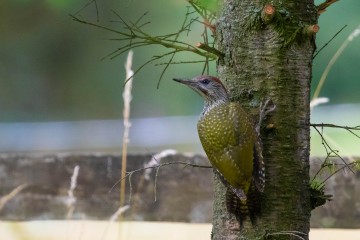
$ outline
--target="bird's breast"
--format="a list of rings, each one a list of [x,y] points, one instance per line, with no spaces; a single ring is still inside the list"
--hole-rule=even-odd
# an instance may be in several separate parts
[[[234,142],[234,118],[236,117],[230,110],[228,104],[225,104],[215,107],[209,111],[199,120],[198,125],[198,131],[201,142],[206,153],[214,154],[225,149],[228,145]]]
[[[205,151],[208,156],[210,161],[215,161],[218,155],[222,155],[226,151],[235,146],[247,144],[248,141],[253,141],[253,125],[251,120],[240,105],[241,104],[232,102],[219,105],[206,112],[199,120],[197,125],[199,137]]]

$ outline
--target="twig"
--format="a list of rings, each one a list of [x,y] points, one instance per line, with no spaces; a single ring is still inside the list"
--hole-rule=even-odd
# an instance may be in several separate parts
[[[347,129],[348,131],[349,132],[355,136],[356,137],[360,139],[360,136],[352,131],[351,129]],[[358,130],[358,129],[357,128],[357,130]]]
[[[124,36],[131,37],[133,36],[130,34],[126,34],[128,33],[123,32],[107,27],[94,23],[82,20],[79,18],[75,16],[70,14],[69,16],[73,18],[74,21],[84,24],[99,28],[104,30],[119,34]]]
[[[198,5],[192,0],[187,0],[188,2],[201,17],[203,18],[204,22],[207,22],[211,24],[212,26],[212,22],[215,18],[215,14],[202,7]]]
[[[168,62],[165,66],[163,70],[162,71],[157,84],[157,88],[159,88],[160,83],[163,76],[167,69],[170,65],[172,62],[174,57],[177,52],[174,52],[171,56]],[[189,8],[188,8],[186,13],[185,18],[182,24],[180,29],[182,29],[174,36],[174,40],[177,41],[178,37],[179,39],[180,34],[184,28],[187,21],[187,20],[189,13]]]
[[[142,40],[141,44],[142,43],[147,43],[144,45],[150,45],[154,44],[163,46],[163,47],[175,49],[177,52],[184,51],[191,52],[204,57],[208,57],[212,59],[216,59],[216,55],[206,52],[198,50],[197,48],[189,44],[184,42],[165,39],[156,36],[152,36],[135,27],[135,26],[131,27],[132,32],[128,33],[120,31],[104,26],[94,23],[82,20],[77,17],[73,15],[69,15],[74,19],[72,20],[88,25],[95,27],[121,35],[130,38]],[[127,28],[131,26],[127,24]],[[131,47],[131,44],[126,45]],[[136,30],[137,34],[134,30]]]
[[[314,124],[316,123],[311,123],[310,126],[315,127],[321,127],[338,128],[349,130],[360,130],[360,126],[356,126],[352,127],[339,125],[334,124],[322,123]]]
[[[99,22],[99,12],[97,2],[96,0],[93,0],[87,3],[80,9],[76,12],[75,11],[74,15],[77,15],[87,7],[93,3],[94,3],[96,11],[97,22]]]
[[[173,155],[177,154],[177,151],[172,149],[168,149],[161,151],[162,152],[156,154],[152,156],[151,160],[145,164],[144,165],[145,168],[154,167],[158,166],[161,162],[161,160],[169,156],[173,156]],[[151,168],[146,170],[145,171],[144,176],[145,180],[149,180],[150,178],[150,174],[152,170]]]
[[[325,159],[322,163],[320,167],[313,177],[311,181],[314,181],[318,175],[324,168],[328,166],[326,163],[328,158],[330,157],[330,153],[327,153],[327,155]]]
[[[214,43],[213,41],[212,46],[209,46],[210,45],[208,40],[209,38],[207,29],[210,29],[212,36],[216,36],[216,27],[212,22],[215,20],[216,16],[216,9],[215,11],[211,11],[212,9],[207,8],[197,4],[200,2],[195,2],[192,0],[188,0],[189,3],[201,17],[202,17],[203,21],[198,21],[204,26],[204,30],[202,35],[204,40],[203,46],[208,46],[216,51],[214,52],[220,53],[214,47]],[[208,75],[209,73],[209,61],[216,60],[214,59],[209,59],[209,57],[205,57],[204,66],[202,72],[203,75],[206,71]],[[222,57],[224,55],[220,54],[222,55],[218,57]],[[210,52],[212,51],[204,50]]]
[[[331,153],[334,153],[338,158],[342,160],[342,161],[351,172],[355,174],[355,173],[351,168],[347,162],[338,154],[338,151],[332,149],[325,139],[323,135],[317,128],[317,127],[314,126],[314,128],[318,133],[320,136],[322,140],[322,143],[328,155],[330,156]],[[330,152],[328,151],[329,149],[330,151]]]
[[[333,37],[327,42],[317,51],[316,52],[313,57],[313,59],[329,44],[334,38],[344,30],[347,26],[348,25],[344,25],[339,31],[335,33]]]
[[[324,183],[334,175],[340,171],[346,169],[344,168],[349,168],[349,166],[354,165],[359,163],[357,162],[353,162],[346,165],[344,165],[340,168],[339,168],[336,170],[326,178],[323,180],[321,184],[326,184]]]
[[[205,60],[199,60],[197,61],[184,61],[174,62],[170,63],[173,65],[178,64],[188,64],[199,63],[203,63],[207,61]],[[159,63],[153,65],[157,66],[165,65],[168,63],[162,62],[164,63]]]
[[[115,50],[101,58],[101,60],[103,60],[107,58],[113,59],[124,53],[139,47],[145,46],[150,44],[141,42],[136,42],[124,46]]]
[[[145,167],[129,172],[126,173],[126,176],[117,181],[110,189],[109,192],[111,192],[117,184],[124,182],[126,182],[122,180],[124,180],[128,177],[129,177],[130,191],[129,202],[131,201],[132,195],[132,185],[131,178],[134,173],[141,171],[147,171],[152,169],[156,169],[155,181],[154,188],[154,200],[156,203],[157,199],[157,183],[158,173],[160,169],[160,167],[166,166],[174,164],[179,164],[187,166],[203,168],[213,168],[210,166],[208,166],[193,164],[185,162],[171,162],[160,164],[159,164],[157,160],[153,157],[152,160]],[[174,155],[170,152],[175,150],[173,150],[167,150],[168,152],[167,154],[164,150],[162,153],[167,156],[170,154],[170,155]],[[157,162],[157,164],[153,164],[153,160]],[[142,184],[143,180],[139,182]],[[162,157],[158,155],[160,159]],[[146,176],[146,172],[145,175],[144,180]]]
[[[157,184],[158,174],[161,166],[159,166],[158,168],[157,166],[156,172],[154,186],[154,202],[158,201],[157,200]]]
[[[201,23],[203,23],[205,27],[209,28],[212,33],[215,34],[216,30],[216,27],[207,20],[205,20]]]
[[[156,165],[148,167],[145,167],[131,171],[132,172],[127,172],[125,177],[124,177],[119,180],[110,188],[109,192],[111,192],[114,188],[114,187],[132,174],[137,173],[135,172],[143,171],[149,169],[156,169],[156,168],[170,165],[177,164],[194,167],[201,168],[205,168],[210,169],[213,167],[211,166],[205,165],[191,164],[193,163],[183,162],[170,162],[166,163],[158,164]]]
[[[142,14],[134,24],[135,25],[137,25],[139,22],[140,24],[140,22],[148,13],[148,11],[146,11],[143,15]]]
[[[351,163],[346,163],[344,159],[340,157],[340,155],[336,152],[338,151],[333,150],[327,142],[324,137],[324,133],[320,132],[317,128],[317,127],[321,127],[321,129],[328,128],[334,128],[345,129],[356,137],[360,139],[360,135],[357,134],[353,131],[360,131],[360,126],[351,127],[338,125],[334,124],[324,123],[320,123],[316,124],[311,124],[309,125],[315,128],[315,129],[319,134],[322,140],[322,143],[327,153],[327,156],[317,172],[314,176],[313,178],[314,180],[321,171],[325,168],[325,167],[330,166],[326,164],[327,160],[328,159],[332,156],[332,152],[344,162],[345,166],[340,169],[340,170],[345,168],[346,167],[350,169],[354,174],[354,172],[350,166],[352,165],[352,161]],[[336,171],[330,175],[329,178],[338,172],[339,171]],[[328,137],[328,141],[332,139]],[[347,157],[351,160],[351,156]],[[336,144],[333,140],[333,144],[335,144],[336,146]],[[325,182],[328,178],[324,181]],[[328,150],[329,148],[330,152]]]
[[[136,209],[139,198],[140,198],[139,193],[143,187],[144,183],[146,180],[150,180],[150,174],[152,170],[153,169],[146,169],[144,173],[144,175],[142,175],[138,181],[137,186],[138,192],[133,195],[133,191],[132,182],[131,178],[133,174],[130,174],[128,179],[130,187],[129,202],[133,203],[132,204],[132,209]],[[153,155],[150,161],[144,164],[144,167],[148,167],[158,165],[161,161],[162,159],[173,155],[177,153],[176,151],[171,149],[166,149],[168,150],[164,150],[157,154]],[[155,182],[155,202],[156,200],[156,195],[157,197],[156,188],[157,180],[157,176],[156,175]]]
[[[104,26],[100,24],[83,20],[75,15],[70,15],[73,19],[75,21],[88,25],[120,35],[122,37],[112,38],[109,40],[127,41],[125,45],[113,51],[102,58],[103,59],[108,58],[112,59],[115,58],[131,49],[153,45],[158,45],[174,50],[158,56],[154,56],[138,68],[134,73],[135,76],[143,67],[166,56],[171,55],[165,66],[161,72],[157,85],[157,89],[165,73],[174,60],[176,54],[182,52],[191,52],[205,58],[205,64],[204,68],[209,72],[209,61],[216,60],[221,54],[213,47],[206,47],[208,44],[208,37],[207,28],[212,26],[211,22],[215,19],[215,15],[207,12],[211,10],[204,9],[200,6],[198,6],[190,0],[189,3],[196,10],[190,13],[190,7],[188,7],[184,20],[179,31],[170,34],[155,36],[152,35],[143,30],[143,27],[151,22],[144,22],[142,21],[147,12],[142,15],[134,22],[126,21],[116,12],[112,11],[118,19],[117,21],[123,24],[125,30],[120,30],[110,27]],[[189,16],[197,11],[203,19],[204,31],[203,37],[205,42],[203,49],[195,46],[186,42],[180,41],[178,39],[182,33],[189,33],[191,24],[197,22],[198,17],[192,18],[189,21]],[[127,83],[129,79],[127,79],[125,83]]]
[[[162,58],[175,52],[177,52],[177,50],[173,51],[163,54],[159,56],[154,56],[149,60],[143,64],[138,68],[135,71],[133,75],[133,76],[137,74],[140,70],[150,63]],[[127,79],[124,84],[125,85],[130,80],[128,79]]]
[[[129,196],[129,200],[128,200],[130,204],[132,200],[133,187],[132,184],[132,174],[130,174],[129,177],[129,193],[130,191]],[[125,182],[124,180],[122,183]]]
[[[334,3],[340,0],[326,0],[326,1],[317,6],[318,15],[319,15],[326,11],[326,7],[327,8]]]

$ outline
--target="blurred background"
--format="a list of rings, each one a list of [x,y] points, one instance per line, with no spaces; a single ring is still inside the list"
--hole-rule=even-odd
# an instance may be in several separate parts
[[[126,53],[112,60],[102,58],[119,47],[121,43],[109,39],[117,36],[108,32],[73,21],[69,14],[76,14],[86,20],[97,22],[97,12],[94,3],[84,8],[90,0],[45,0],[41,1],[21,0],[5,0],[0,3],[0,152],[98,151],[109,152],[121,152],[123,127],[122,118],[123,99],[122,94],[125,75],[124,65]],[[129,151],[133,153],[143,152],[152,153],[168,148],[174,148],[180,151],[195,152],[203,152],[197,137],[196,126],[197,118],[202,109],[203,101],[190,90],[173,82],[172,77],[190,77],[201,74],[203,64],[172,65],[166,72],[158,88],[158,80],[164,66],[154,66],[150,64],[135,76],[133,86],[131,112],[132,127],[130,133]],[[332,57],[342,44],[348,40],[346,47],[331,69],[319,96],[330,98],[329,103],[314,108],[312,112],[312,123],[322,122],[349,125],[360,125],[360,38],[354,38],[349,42],[348,37],[360,24],[360,2],[356,0],[338,1],[320,16],[320,29],[316,39],[318,49],[331,39],[344,25],[348,26],[314,59],[312,87],[315,89],[324,70]],[[130,21],[134,21],[148,10],[146,20],[152,22],[143,29],[152,34],[164,34],[176,32],[182,23],[187,4],[186,0],[159,0],[153,1],[131,0],[107,0],[98,2],[99,24],[115,27],[121,29],[122,27],[113,11]],[[337,130],[326,130],[327,136],[334,140],[334,144],[341,154],[354,155],[359,152],[360,140],[345,131]],[[135,70],[152,56],[167,51],[159,47],[135,48],[133,67]],[[325,154],[318,134],[312,133],[312,154],[317,156]],[[186,40],[192,45],[201,40],[200,31],[193,31]],[[193,58],[191,54],[177,55],[177,60]],[[211,67],[210,74],[216,74],[214,62]]]
[[[32,155],[20,155],[19,159],[11,154],[0,154],[1,165],[0,170],[1,194],[4,196],[15,188],[31,185],[2,209],[2,220],[24,220],[26,215],[30,220],[63,219],[65,213],[74,206],[67,203],[75,198],[69,194],[69,177],[75,175],[75,167],[82,166],[75,194],[76,208],[74,219],[107,219],[118,207],[118,191],[108,191],[119,178],[120,161],[116,158],[122,150],[123,128],[122,112],[126,53],[113,59],[103,58],[123,45],[119,41],[111,40],[116,34],[76,22],[72,19],[71,14],[88,21],[119,29],[124,29],[114,11],[128,21],[135,21],[147,11],[144,21],[152,22],[143,28],[152,35],[174,33],[180,28],[188,5],[186,0],[109,0],[97,1],[97,8],[91,0],[2,0],[0,7],[0,153],[52,153],[41,161]],[[203,106],[201,98],[192,91],[172,81],[172,77],[191,77],[202,73],[203,64],[171,65],[157,88],[159,78],[164,67],[150,64],[135,76],[132,90],[130,142],[128,146],[130,169],[139,169],[152,158],[150,154],[171,148],[181,152],[203,153],[197,134],[196,123]],[[311,122],[356,126],[360,124],[360,0],[342,0],[329,7],[319,20],[320,30],[316,37],[318,49],[328,42],[343,26],[348,25],[314,60],[312,86],[313,95],[324,71],[335,54],[339,53],[317,97],[327,97],[330,101],[312,109]],[[135,195],[141,203],[143,208],[132,206],[132,212],[143,213],[148,208],[151,216],[142,218],[146,220],[177,221],[195,222],[192,217],[197,217],[196,222],[210,222],[212,189],[209,183],[211,172],[197,174],[195,170],[180,166],[162,169],[157,202],[153,201],[154,193],[153,179],[137,181],[140,175],[135,176]],[[0,224],[1,239],[103,239],[104,233],[114,236],[118,234],[142,233],[149,238],[135,237],[131,239],[159,239],[159,233],[167,239],[184,239],[180,226],[155,228],[147,223],[147,229],[142,225],[126,226],[112,231],[108,223],[87,223],[79,222],[61,226],[59,222],[41,221],[21,222],[14,227],[13,222]],[[311,227],[359,227],[360,203],[359,176],[341,172],[327,184],[326,193],[334,195],[334,201],[312,212]],[[341,156],[359,156],[360,139],[343,130],[325,129],[324,137]],[[154,55],[165,53],[167,49],[153,46],[135,49],[133,65],[134,71]],[[311,131],[311,153],[313,157],[326,155],[318,133]],[[350,238],[344,230],[336,236],[330,231],[329,236],[313,237],[316,231],[311,229],[311,239],[355,239],[360,235],[356,231]],[[195,24],[190,33],[182,39],[191,44],[201,41],[202,26]],[[209,239],[211,226],[207,224],[201,234],[203,238],[197,237],[192,239]],[[178,54],[175,61],[195,58],[190,54]],[[35,232],[49,234],[44,237],[25,238],[36,235]],[[215,63],[211,63],[210,74],[216,75]],[[323,160],[314,158],[313,163],[320,165]],[[183,213],[185,217],[176,219],[177,213]],[[202,156],[190,155],[197,161]],[[164,234],[164,229],[171,229],[171,233]],[[170,162],[180,156],[170,156]],[[100,217],[93,213],[103,211]],[[199,235],[199,225],[194,229]],[[73,154],[86,152],[84,156]],[[325,0],[316,0],[317,5]],[[70,238],[69,232],[77,235]],[[176,212],[168,209],[181,209]],[[97,236],[92,230],[100,232]]]

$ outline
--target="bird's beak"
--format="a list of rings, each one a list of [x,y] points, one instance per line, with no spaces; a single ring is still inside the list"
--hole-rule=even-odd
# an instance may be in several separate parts
[[[181,83],[189,87],[202,96],[203,96],[207,94],[207,92],[206,90],[201,88],[201,87],[196,80],[192,79],[187,79],[173,78],[174,81]]]
[[[194,82],[190,79],[185,79],[177,78],[173,78],[174,81],[187,85],[190,85]]]

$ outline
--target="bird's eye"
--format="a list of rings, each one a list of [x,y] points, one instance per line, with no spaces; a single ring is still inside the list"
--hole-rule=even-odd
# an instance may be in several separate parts
[[[210,83],[211,82],[207,79],[203,79],[202,81],[201,79],[201,83],[206,85]]]

